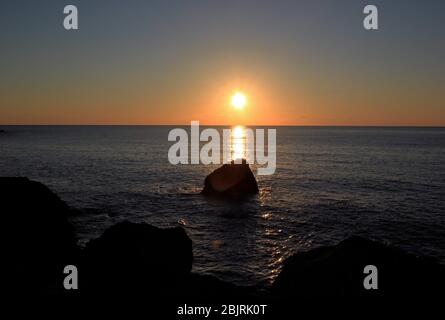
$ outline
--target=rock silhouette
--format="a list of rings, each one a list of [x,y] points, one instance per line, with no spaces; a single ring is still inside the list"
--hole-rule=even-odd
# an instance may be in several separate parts
[[[253,293],[249,288],[239,287],[221,280],[213,276],[191,273],[193,257],[192,243],[182,227],[162,229],[143,223],[135,223],[124,221],[113,226],[106,230],[102,236],[89,242],[83,251],[81,266],[84,278],[83,283],[83,289],[86,295],[119,296],[123,293],[128,296],[139,297],[148,297],[157,301],[166,297],[172,301],[177,301],[195,299],[201,301],[215,301],[224,297],[248,297]]]
[[[432,259],[418,257],[405,253],[399,249],[391,247],[359,237],[353,236],[334,246],[321,247],[292,256],[285,261],[281,272],[274,283],[272,289],[274,295],[283,298],[291,298],[297,296],[365,296],[371,295],[380,296],[410,296],[439,295],[445,284],[445,266],[439,264]],[[378,290],[365,290],[363,283],[366,274],[363,273],[365,265],[373,265],[377,267],[378,273]]]
[[[351,237],[334,246],[327,246],[296,254],[285,261],[281,272],[270,288],[242,287],[221,280],[215,277],[191,272],[193,259],[192,242],[181,227],[162,229],[143,223],[122,222],[109,228],[99,238],[92,240],[81,250],[77,245],[74,230],[69,221],[69,216],[77,212],[71,209],[44,185],[24,178],[0,178],[1,210],[3,220],[2,241],[2,262],[7,270],[3,281],[4,289],[12,295],[47,296],[75,294],[92,298],[98,296],[147,298],[149,302],[164,300],[175,302],[193,301],[220,302],[228,298],[245,303],[288,301],[302,297],[327,296],[405,296],[416,297],[441,296],[445,283],[445,267],[432,259],[413,256],[398,249],[358,237]],[[68,264],[75,264],[79,270],[79,290],[69,291],[63,289],[63,267]],[[363,286],[364,275],[363,270],[366,265],[375,265],[378,269],[378,290],[365,290]],[[28,276],[32,272],[32,286]]]
[[[74,229],[68,221],[68,216],[72,213],[71,209],[44,185],[24,178],[0,178],[0,192],[1,196],[0,209],[3,227],[1,232],[2,260],[8,271],[8,275],[4,280],[10,292],[20,293],[25,291],[62,292],[63,266],[73,263],[76,258],[78,251]],[[32,272],[32,285],[28,284],[30,280],[26,274]]]
[[[181,227],[162,229],[146,224],[138,224],[125,221],[117,224],[106,230],[102,236],[89,242],[83,252],[83,267],[85,271],[87,289],[97,291],[111,291],[128,290],[145,291],[149,288],[158,294],[165,294],[182,284],[183,280],[188,276],[191,270],[193,261],[192,244],[190,239]]]
[[[229,164],[225,164],[211,173],[205,178],[204,187],[201,194],[208,196],[213,196],[227,198],[241,198],[252,195],[257,194],[259,190],[255,177],[245,159],[243,159],[241,164],[237,164],[233,162]]]

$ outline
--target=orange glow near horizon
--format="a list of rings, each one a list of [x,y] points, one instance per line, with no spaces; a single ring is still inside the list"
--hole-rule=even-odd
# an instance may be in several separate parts
[[[423,96],[414,91],[404,93],[397,91],[388,93],[384,97],[380,95],[364,96],[359,92],[334,91],[334,88],[325,88],[323,95],[314,94],[313,88],[303,81],[292,83],[283,83],[279,77],[266,76],[252,72],[244,78],[223,74],[212,83],[206,76],[197,77],[196,84],[192,83],[182,86],[182,82],[171,84],[167,87],[160,85],[147,94],[144,86],[134,87],[132,91],[118,90],[108,90],[90,91],[80,85],[71,93],[49,91],[46,87],[31,90],[31,94],[3,97],[5,108],[0,108],[0,125],[187,125],[195,119],[203,125],[286,126],[445,126],[445,114],[437,98],[431,98],[430,112],[419,112],[419,105],[425,102],[419,100]],[[440,97],[439,93],[432,92],[431,97]]]

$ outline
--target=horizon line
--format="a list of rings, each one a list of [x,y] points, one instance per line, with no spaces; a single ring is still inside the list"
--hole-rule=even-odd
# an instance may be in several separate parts
[[[315,124],[313,125],[291,124],[281,125],[263,124],[242,124],[242,126],[251,127],[386,127],[391,128],[398,127],[402,128],[405,127],[416,128],[445,128],[445,124],[443,125],[396,125],[379,124],[365,125],[356,125],[352,124],[336,125],[338,124],[330,125],[319,125]],[[0,128],[2,126],[6,127],[7,126],[80,126],[117,126],[115,127],[124,126],[170,126],[168,127],[175,126],[182,127],[186,126],[190,126],[190,123],[186,124],[0,124]],[[198,125],[207,127],[211,126],[220,127],[230,127],[239,125],[237,124],[200,124]]]

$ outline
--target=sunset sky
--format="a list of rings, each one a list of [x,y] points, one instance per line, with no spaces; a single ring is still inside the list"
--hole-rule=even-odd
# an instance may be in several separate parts
[[[0,124],[189,124],[192,119],[205,124],[312,125],[416,125],[445,126],[445,1],[361,1],[357,0],[323,1],[198,0],[164,1],[32,1],[2,0],[0,6]],[[66,31],[63,27],[63,6],[74,3],[79,8],[79,31]],[[363,27],[363,9],[366,4],[377,5],[380,17],[378,31],[366,31]],[[239,111],[231,106],[230,99],[237,90],[245,93],[249,103]]]

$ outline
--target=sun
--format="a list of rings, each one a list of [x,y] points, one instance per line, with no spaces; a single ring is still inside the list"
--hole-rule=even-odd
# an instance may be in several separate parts
[[[232,96],[231,101],[231,103],[233,107],[239,110],[243,110],[247,103],[247,98],[245,94],[241,92],[237,92]]]

